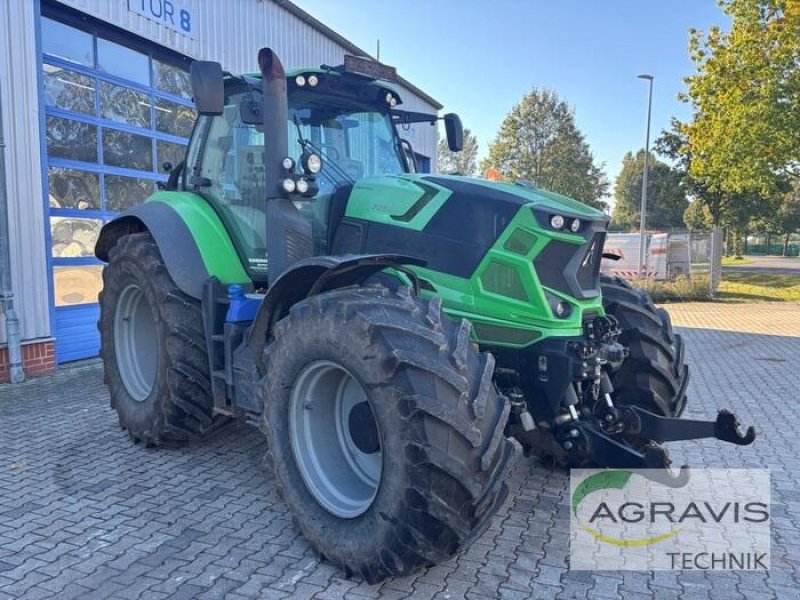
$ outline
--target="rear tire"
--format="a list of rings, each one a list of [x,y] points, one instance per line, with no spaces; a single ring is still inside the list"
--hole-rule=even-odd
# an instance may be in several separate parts
[[[101,356],[105,369],[105,382],[109,389],[112,407],[116,410],[121,425],[135,442],[155,446],[165,443],[183,443],[225,422],[225,417],[213,416],[213,403],[210,393],[209,370],[200,302],[182,293],[168,273],[157,246],[149,233],[136,233],[121,237],[109,253],[109,261],[103,271],[104,287],[99,297],[100,311]]]
[[[613,397],[615,404],[636,406],[663,416],[678,417],[683,413],[687,399],[686,394],[689,378],[688,367],[685,363],[685,350],[682,337],[673,331],[670,317],[666,310],[656,307],[647,292],[635,289],[620,278],[601,276],[602,295],[605,312],[618,320],[621,333],[619,342],[629,349],[630,355],[611,377],[615,390]]]
[[[263,356],[266,375],[259,386],[265,408],[262,423],[269,445],[267,460],[275,472],[278,489],[291,510],[297,527],[324,558],[373,584],[390,576],[407,575],[422,567],[445,560],[466,547],[488,527],[492,516],[507,496],[506,476],[516,444],[503,435],[510,404],[497,394],[492,382],[494,359],[469,341],[470,326],[467,321],[456,322],[441,313],[441,299],[424,301],[412,296],[407,288],[392,291],[378,286],[337,290],[310,297],[292,307],[289,315],[278,323]],[[331,406],[352,385],[366,402],[358,405],[372,420],[338,438],[324,430],[325,423],[341,432],[355,418],[339,419]],[[361,455],[348,452],[349,442],[335,442],[349,436],[368,454],[379,453],[380,465],[374,469]],[[367,479],[375,479],[372,489],[359,485],[347,463],[367,464]],[[330,378],[325,388],[308,383]],[[320,389],[332,390],[329,398]]]

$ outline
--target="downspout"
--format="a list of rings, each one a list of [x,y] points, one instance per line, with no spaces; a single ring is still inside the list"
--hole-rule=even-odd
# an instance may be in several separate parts
[[[8,214],[8,207],[5,172],[5,145],[3,132],[2,107],[2,95],[0,92],[0,301],[5,319],[6,338],[8,347],[9,367],[9,379],[11,383],[21,383],[26,379],[22,364],[21,339],[19,320],[13,306],[13,291],[10,270],[10,262]]]

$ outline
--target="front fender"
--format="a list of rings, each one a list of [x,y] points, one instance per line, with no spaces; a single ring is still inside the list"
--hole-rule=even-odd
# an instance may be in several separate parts
[[[350,254],[338,256],[318,256],[298,261],[282,274],[270,287],[258,310],[250,336],[250,345],[257,358],[265,344],[274,325],[289,312],[291,306],[309,296],[333,289],[360,284],[373,275],[387,268],[393,267],[402,270],[415,280],[416,276],[405,269],[404,265],[424,266],[425,260],[402,255],[386,254],[374,254],[360,255]]]
[[[204,283],[211,277],[215,277],[224,284],[248,283],[250,279],[223,224],[214,210],[201,196],[186,192],[161,192],[152,196],[147,202],[124,213],[103,227],[95,247],[95,256],[107,263],[109,250],[115,245],[120,237],[132,233],[148,231],[155,240],[169,274],[181,291],[194,298],[201,299]]]

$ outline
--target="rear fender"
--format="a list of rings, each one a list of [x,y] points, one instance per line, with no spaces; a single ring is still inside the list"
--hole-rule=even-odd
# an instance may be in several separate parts
[[[318,256],[298,261],[280,276],[269,289],[258,310],[249,338],[251,349],[259,356],[271,333],[273,326],[282,318],[287,315],[292,306],[306,297],[334,289],[362,283],[372,276],[388,268],[394,268],[406,273],[416,287],[416,275],[404,265],[421,266],[425,264],[424,260],[401,255],[387,254],[350,255],[337,256]]]
[[[202,299],[204,283],[211,277],[215,277],[224,284],[249,283],[250,278],[245,270],[232,242],[219,217],[203,198],[194,194],[182,192],[162,192],[154,195],[146,202],[121,215],[103,227],[95,247],[95,256],[107,263],[109,251],[121,237],[127,234],[148,231],[154,238],[170,275],[181,291],[198,300]]]

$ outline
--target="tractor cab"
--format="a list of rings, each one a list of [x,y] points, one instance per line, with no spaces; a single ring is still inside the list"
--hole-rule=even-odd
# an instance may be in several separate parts
[[[396,126],[424,122],[435,125],[438,115],[414,113],[397,108],[402,102],[397,92],[384,82],[397,79],[394,69],[362,58],[347,56],[343,66],[290,71],[284,75],[286,105],[284,126],[285,147],[280,136],[266,135],[264,114],[283,113],[275,99],[264,94],[265,77],[260,73],[241,76],[225,75],[216,79],[222,86],[222,105],[216,97],[211,106],[200,87],[195,90],[200,116],[190,141],[183,181],[184,188],[202,196],[218,211],[252,280],[266,284],[291,263],[305,257],[329,254],[354,183],[367,178],[416,172],[415,155],[409,142],[401,138]],[[279,248],[273,258],[273,277],[269,278],[270,235],[284,238],[283,226],[296,231],[298,242],[285,257]],[[445,116],[452,149],[461,149],[461,124],[456,115]],[[271,204],[264,201],[275,197],[289,199],[273,224],[267,215]],[[270,179],[264,165],[279,163],[282,170]],[[196,79],[201,76],[208,63],[200,63],[195,67]],[[281,268],[274,268],[275,260],[280,260]],[[207,75],[206,84],[215,79]]]

